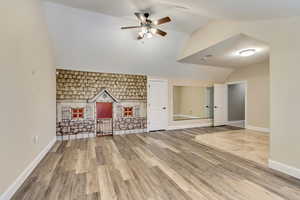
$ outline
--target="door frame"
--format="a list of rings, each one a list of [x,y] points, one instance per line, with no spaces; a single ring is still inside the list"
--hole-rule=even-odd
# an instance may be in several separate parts
[[[95,136],[97,137],[112,136],[114,135],[114,109],[115,103],[113,102],[101,102],[103,101],[98,102],[96,101],[94,105],[95,105],[95,115],[94,113],[95,117]],[[100,136],[97,134],[98,120],[98,119],[102,119],[100,118],[98,118],[98,114],[97,105],[99,103],[110,103],[112,106],[112,117],[110,118],[105,118],[107,119],[111,119],[112,124],[112,128],[111,132],[113,133],[109,134]],[[103,119],[105,119],[104,117]]]
[[[150,94],[150,89],[149,91],[150,86],[150,82],[153,81],[165,82],[167,85],[167,89],[168,91],[166,95],[167,95],[166,100],[167,98],[167,108],[166,110],[168,114],[167,115],[167,119],[166,130],[168,129],[169,119],[169,84],[168,79],[160,78],[149,78],[148,76],[147,81],[147,128],[147,132],[150,132],[150,108],[149,103],[150,105],[150,98],[149,100]]]
[[[226,82],[227,86],[231,85],[240,84],[244,84],[245,88],[245,127],[243,128],[247,128],[248,124],[248,116],[247,118],[248,112],[247,106],[248,102],[248,81],[246,80],[242,80],[240,81],[227,82],[227,84]],[[228,122],[229,124],[229,121]]]

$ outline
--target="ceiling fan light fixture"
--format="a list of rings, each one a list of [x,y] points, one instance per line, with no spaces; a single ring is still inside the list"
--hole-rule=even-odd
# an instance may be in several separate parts
[[[144,37],[144,33],[142,32],[140,32],[138,33],[140,37]]]
[[[141,32],[144,34],[148,33],[148,29],[146,27],[142,27]]]
[[[157,33],[157,29],[153,28],[151,28],[151,33],[156,34]]]
[[[239,51],[238,54],[243,57],[248,57],[254,55],[256,53],[256,49],[246,49]]]
[[[121,27],[121,29],[140,29],[140,31],[138,33],[138,38],[136,39],[140,40],[144,38],[144,37],[151,38],[155,35],[158,35],[164,37],[167,35],[167,32],[157,28],[157,25],[160,25],[165,24],[171,22],[171,18],[170,17],[166,17],[159,19],[155,21],[148,19],[149,15],[149,13],[140,13],[136,12],[135,15],[139,21],[140,25],[136,26],[129,26]]]
[[[152,38],[154,36],[150,33],[147,33],[146,35],[148,39]]]

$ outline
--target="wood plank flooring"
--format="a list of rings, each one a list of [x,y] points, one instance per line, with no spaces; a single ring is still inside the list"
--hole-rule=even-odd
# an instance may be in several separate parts
[[[135,134],[120,136],[75,140],[71,141],[57,142],[53,148],[29,177],[13,198],[17,200],[135,200],[269,200],[300,200],[300,180],[276,172],[254,162],[238,157],[234,155],[200,143],[195,138],[200,135],[226,131],[232,129],[231,127],[220,127],[218,128],[199,128],[171,131],[158,132],[147,134]]]
[[[220,132],[209,134],[202,134],[195,137],[196,141],[206,145],[210,146],[229,152],[246,159],[254,161],[266,166],[268,165],[269,149],[269,135],[261,132],[250,130],[244,129],[239,130],[235,130]]]

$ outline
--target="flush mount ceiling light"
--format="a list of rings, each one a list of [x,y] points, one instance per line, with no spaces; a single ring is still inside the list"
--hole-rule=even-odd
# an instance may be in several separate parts
[[[239,55],[243,57],[248,57],[254,55],[256,53],[256,49],[244,49],[246,50],[242,50],[238,52]]]

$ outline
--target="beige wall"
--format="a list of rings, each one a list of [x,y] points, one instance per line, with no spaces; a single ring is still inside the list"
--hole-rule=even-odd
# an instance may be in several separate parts
[[[178,86],[173,88],[173,96],[174,114],[178,114],[185,115],[202,118],[205,117],[205,111],[204,107],[205,103],[205,87]]]
[[[247,81],[248,88],[247,89],[247,125],[264,128],[270,128],[270,81],[269,66],[269,62],[265,62],[258,64],[254,65],[240,68],[228,76],[227,82],[243,81]]]
[[[173,87],[173,110],[174,114],[180,114],[181,104],[181,86],[175,86],[177,87]]]
[[[212,22],[207,26],[200,29],[194,33],[188,41],[181,55],[183,57],[190,55],[195,52],[202,50],[212,45],[238,34],[242,33],[263,41],[267,42],[271,48],[270,59],[270,126],[271,130],[270,147],[270,159],[293,167],[300,168],[300,150],[299,146],[300,136],[299,131],[300,95],[299,90],[300,80],[299,76],[300,72],[299,62],[300,40],[297,40],[300,34],[300,17],[293,18],[261,21],[242,22],[225,20]]]
[[[185,80],[173,79],[169,79],[168,81],[169,91],[169,95],[168,99],[169,103],[169,124],[168,122],[169,127],[177,127],[192,126],[196,126],[205,125],[211,123],[211,120],[207,119],[185,120],[183,121],[174,121],[173,118],[173,111],[174,107],[173,102],[174,95],[173,94],[173,90],[174,86],[181,86],[200,87],[209,87],[213,86],[214,82],[212,81]]]
[[[0,196],[6,190],[45,147],[55,136],[55,68],[52,62],[52,57],[46,28],[40,6],[40,1],[36,0],[29,0],[23,1],[15,0],[1,1],[0,23],[1,27],[0,36],[0,89],[1,93],[0,104],[1,113],[0,118],[1,127],[0,142],[1,151],[0,152],[1,163],[0,168]],[[37,144],[33,143],[33,136],[38,136],[39,140]]]

